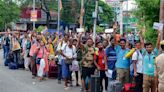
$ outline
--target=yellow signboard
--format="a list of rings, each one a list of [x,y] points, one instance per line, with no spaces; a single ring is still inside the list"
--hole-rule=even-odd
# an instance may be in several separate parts
[[[32,10],[31,13],[31,21],[37,21],[37,11],[36,10]]]

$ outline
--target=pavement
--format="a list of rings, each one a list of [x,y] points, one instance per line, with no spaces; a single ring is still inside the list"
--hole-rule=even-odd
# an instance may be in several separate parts
[[[2,57],[3,57],[3,54],[1,49],[0,51],[0,92],[80,92],[80,87],[75,87],[77,86],[70,87],[70,89],[66,90],[64,89],[64,85],[63,81],[62,84],[58,84],[57,81],[58,80],[53,79],[49,79],[46,81],[39,82],[37,79],[32,79],[31,72],[23,70],[24,69],[14,70],[9,70],[7,66],[6,68],[3,64],[3,60],[4,61]],[[75,85],[75,84],[76,83],[72,84]]]

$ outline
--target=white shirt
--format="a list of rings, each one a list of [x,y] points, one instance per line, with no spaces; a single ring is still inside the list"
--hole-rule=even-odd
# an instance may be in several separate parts
[[[59,51],[63,49],[67,44],[64,40],[63,42],[60,42],[57,47],[57,51]]]
[[[68,45],[67,45],[63,48],[62,49],[62,50],[65,56],[69,57],[70,58],[76,58],[77,57],[75,45],[74,47],[74,44],[72,48],[68,47]]]
[[[58,46],[57,47],[57,51],[63,50],[61,49],[64,48],[67,44],[64,40],[63,42],[59,42]],[[63,58],[64,59],[65,58],[61,55],[58,55],[59,62],[58,63],[60,66]]]
[[[137,61],[136,68],[137,66],[137,73],[143,73],[143,57],[140,51],[138,50],[137,50],[133,53],[132,58],[132,60],[135,61]]]
[[[24,52],[26,49],[27,39],[24,38],[22,41],[22,45]]]

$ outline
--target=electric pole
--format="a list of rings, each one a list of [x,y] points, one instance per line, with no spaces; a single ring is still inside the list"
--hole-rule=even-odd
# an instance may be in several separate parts
[[[35,11],[35,0],[33,0],[33,11]],[[35,21],[33,21],[33,32],[35,29]]]
[[[84,27],[83,26],[83,22],[84,10],[84,0],[81,0],[81,4],[80,17],[80,21],[79,19],[80,24],[80,28]]]
[[[59,31],[60,33],[60,6],[61,8],[60,3],[61,3],[60,0],[58,0],[58,19],[57,26],[58,36],[60,35]]]
[[[93,19],[94,17],[94,21],[93,34],[94,45],[95,47],[96,39],[96,30],[97,22],[98,10],[98,0],[96,0],[96,2],[94,14]]]

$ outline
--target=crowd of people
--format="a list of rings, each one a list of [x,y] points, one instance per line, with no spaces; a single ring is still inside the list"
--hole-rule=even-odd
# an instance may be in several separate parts
[[[32,31],[25,33],[18,33],[14,34],[6,33],[3,40],[3,46],[5,63],[6,67],[15,64],[20,68],[24,67],[26,71],[31,71],[32,75],[32,78],[36,78],[40,81],[46,80],[50,77],[56,77],[58,80],[58,82],[60,85],[63,79],[64,84],[64,88],[67,90],[71,86],[73,86],[72,81],[72,73],[76,74],[75,75],[76,81],[76,86],[82,86],[82,92],[86,92],[91,89],[91,75],[95,75],[95,71],[99,71],[100,81],[100,86],[101,92],[104,90],[108,92],[108,85],[111,81],[116,80],[120,81],[122,85],[135,81],[136,86],[135,87],[135,92],[149,92],[150,89],[153,92],[157,92],[157,88],[159,92],[164,92],[164,75],[163,77],[164,71],[163,54],[159,56],[159,49],[161,44],[162,51],[164,48],[164,42],[160,42],[160,32],[158,32],[157,45],[154,47],[152,43],[146,43],[144,39],[141,35],[142,31],[139,31],[135,37],[133,33],[128,34],[120,35],[116,32],[118,26],[114,25],[113,27],[114,31],[113,33],[109,35],[103,33],[99,33],[96,37],[95,41],[93,40],[92,33],[72,33],[58,34],[60,33],[52,34],[47,33],[49,32],[43,33],[37,33]],[[107,72],[112,72],[111,76],[107,76]],[[128,56],[126,55],[133,51],[132,55]],[[159,75],[159,81],[157,84],[157,75]],[[103,87],[103,80],[105,81],[105,85]],[[88,81],[88,86],[86,85],[86,81]],[[155,61],[157,56],[157,61]],[[158,83],[160,85],[157,87]],[[78,82],[81,81],[81,83]]]

